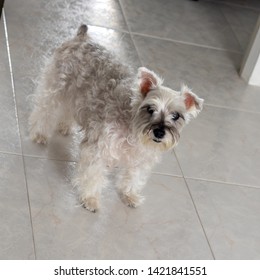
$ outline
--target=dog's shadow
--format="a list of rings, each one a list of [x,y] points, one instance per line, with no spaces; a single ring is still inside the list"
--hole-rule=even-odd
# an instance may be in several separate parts
[[[82,137],[81,133],[74,132],[67,136],[63,136],[56,132],[49,140],[47,147],[46,146],[47,151],[47,155],[48,159],[53,161],[57,168],[55,170],[59,176],[72,180],[73,174],[75,170],[75,167],[79,159],[80,151],[80,144]],[[64,166],[70,166],[69,169]],[[61,165],[65,167],[61,169]],[[72,171],[71,169],[72,166]]]
[[[83,137],[83,133],[77,128],[75,128],[70,135],[64,136],[57,132],[50,138],[47,146],[48,152],[47,151],[49,160],[50,159],[63,161],[72,162],[77,162],[79,158],[79,154],[80,152],[79,148]]]

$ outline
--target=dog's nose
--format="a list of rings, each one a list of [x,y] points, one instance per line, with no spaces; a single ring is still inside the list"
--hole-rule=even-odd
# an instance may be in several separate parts
[[[159,139],[163,138],[165,134],[165,130],[162,128],[157,128],[153,130],[154,136]]]

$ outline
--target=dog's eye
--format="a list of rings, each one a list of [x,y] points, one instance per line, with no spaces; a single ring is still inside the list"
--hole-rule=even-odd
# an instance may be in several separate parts
[[[152,109],[149,105],[147,108],[147,112],[151,115],[154,113],[154,109]]]
[[[174,112],[172,115],[172,119],[173,121],[177,121],[179,119],[180,115],[178,112]]]

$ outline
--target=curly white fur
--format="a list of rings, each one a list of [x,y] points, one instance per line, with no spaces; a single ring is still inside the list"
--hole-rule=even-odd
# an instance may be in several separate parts
[[[81,155],[74,183],[79,189],[80,199],[85,207],[91,211],[96,211],[99,207],[99,198],[102,187],[106,185],[108,169],[112,167],[118,167],[118,186],[124,202],[130,206],[137,207],[143,200],[139,192],[145,184],[151,168],[160,158],[161,153],[174,147],[178,142],[181,130],[184,125],[191,117],[195,117],[202,108],[203,100],[199,98],[186,87],[178,92],[162,86],[163,81],[153,72],[143,67],[139,69],[137,74],[121,63],[103,47],[90,40],[87,36],[87,27],[83,24],[79,29],[76,37],[60,46],[55,52],[43,74],[34,99],[34,109],[29,119],[30,135],[33,141],[44,144],[57,128],[63,135],[68,134],[73,123],[75,121],[81,126],[85,136],[81,144]]]

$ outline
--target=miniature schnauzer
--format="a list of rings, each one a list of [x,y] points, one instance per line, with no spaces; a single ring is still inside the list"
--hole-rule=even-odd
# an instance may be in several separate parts
[[[68,135],[74,121],[84,130],[84,137],[81,146],[81,153],[74,182],[79,189],[80,201],[85,208],[93,212],[99,208],[99,204],[101,189],[106,185],[108,172],[112,167],[117,167],[117,186],[123,201],[130,207],[136,207],[141,204],[144,199],[139,193],[145,184],[150,171],[153,165],[158,162],[163,151],[171,150],[178,142],[182,128],[202,110],[203,100],[196,95],[186,86],[182,86],[181,91],[175,91],[163,85],[163,81],[158,75],[144,67],[139,68],[136,74],[126,67],[102,46],[92,41],[87,34],[87,25],[80,25],[77,34],[73,39],[62,44],[55,52],[50,63],[46,68],[37,89],[34,100],[34,108],[29,119],[30,138],[34,141],[41,144],[46,144],[47,140],[56,129],[63,135]]]

